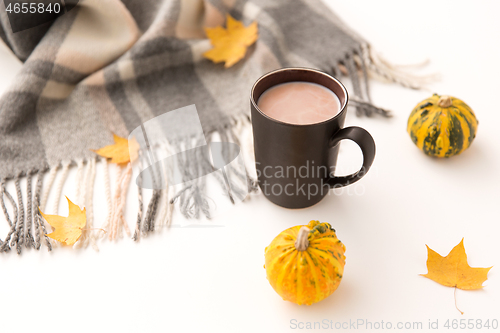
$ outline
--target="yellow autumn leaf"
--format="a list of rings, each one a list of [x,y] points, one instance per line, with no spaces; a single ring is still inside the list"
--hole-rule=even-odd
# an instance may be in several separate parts
[[[221,26],[213,28],[205,28],[206,35],[210,40],[213,46],[213,48],[203,54],[204,57],[211,60],[215,63],[225,62],[225,68],[231,67],[245,56],[247,48],[255,42],[258,38],[258,29],[257,22],[253,22],[247,27],[244,26],[242,22],[236,20],[227,13],[227,27],[226,29]]]
[[[115,144],[106,146],[97,150],[92,150],[97,154],[103,157],[111,159],[111,163],[115,163],[119,165],[124,165],[132,161],[133,162],[137,157],[137,153],[139,149],[139,145],[135,139],[130,140],[121,137],[113,133]]]
[[[421,274],[421,275],[441,284],[450,287],[454,287],[465,290],[479,289],[483,288],[482,284],[487,278],[488,271],[493,267],[485,268],[475,268],[468,266],[467,257],[462,240],[458,245],[454,247],[446,257],[443,257],[431,249],[426,244],[428,251],[428,258],[427,262],[428,274]]]
[[[66,197],[69,207],[69,212],[68,217],[64,217],[56,215],[46,215],[39,209],[41,214],[48,224],[49,223],[56,231],[46,235],[47,236],[64,244],[68,245],[72,245],[79,239],[86,224],[86,209],[81,210],[78,206],[73,203]]]

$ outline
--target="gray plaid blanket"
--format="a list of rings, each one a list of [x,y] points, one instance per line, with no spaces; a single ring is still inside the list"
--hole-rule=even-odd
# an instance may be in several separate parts
[[[370,101],[367,76],[370,71],[405,85],[411,85],[373,55],[368,43],[352,31],[319,0],[83,0],[74,8],[52,22],[14,33],[9,24],[4,1],[0,2],[0,36],[16,56],[24,62],[22,70],[0,100],[0,198],[10,232],[0,243],[0,250],[6,251],[15,246],[19,254],[23,246],[38,248],[45,242],[50,249],[52,244],[45,236],[49,227],[40,217],[37,207],[42,207],[55,177],[74,165],[87,182],[93,181],[84,170],[91,169],[97,157],[92,150],[113,143],[112,132],[124,137],[143,123],[168,111],[194,104],[197,108],[205,136],[217,132],[233,142],[239,138],[237,123],[249,123],[249,91],[254,81],[264,73],[281,67],[296,66],[317,68],[337,76],[349,76],[351,83],[351,101],[358,115],[387,114],[384,110],[373,106]],[[202,28],[224,25],[226,12],[247,25],[254,20],[258,22],[260,38],[248,51],[245,59],[229,69],[203,58],[202,54],[211,47]],[[161,195],[170,196],[165,190],[157,189],[146,210],[142,214],[142,195],[138,193],[141,206],[136,231],[152,231],[161,205]],[[23,191],[20,185],[20,177],[28,177],[27,202],[23,202]],[[198,209],[195,203],[180,207],[186,216],[197,216],[191,210]],[[6,190],[6,181],[16,182],[17,198]],[[190,190],[179,194],[188,202],[195,192]],[[251,178],[247,177],[250,189],[256,188]],[[47,181],[42,175],[50,170]],[[36,175],[38,180],[32,184],[31,178]]]

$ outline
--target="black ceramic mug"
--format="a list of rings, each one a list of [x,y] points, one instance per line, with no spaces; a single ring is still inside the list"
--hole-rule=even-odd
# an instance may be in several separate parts
[[[323,72],[314,69],[300,68],[283,68],[264,75],[256,81],[251,90],[251,114],[252,118],[256,167],[260,187],[264,195],[272,202],[280,206],[288,208],[304,208],[314,205],[324,198],[330,189],[344,186],[354,183],[363,177],[372,165],[375,155],[375,144],[371,135],[365,130],[359,127],[350,127],[344,128],[348,99],[348,94],[343,84],[333,77]],[[271,118],[260,110],[258,106],[258,101],[261,95],[268,89],[278,84],[295,81],[309,82],[319,84],[329,89],[339,98],[341,106],[338,114],[325,121],[312,124],[300,125],[287,123]],[[334,176],[339,148],[340,140],[349,139],[358,144],[363,154],[363,165],[359,171],[351,175],[339,177]]]

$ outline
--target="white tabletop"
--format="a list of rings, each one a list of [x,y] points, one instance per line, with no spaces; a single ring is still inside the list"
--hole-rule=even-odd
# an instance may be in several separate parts
[[[100,242],[100,251],[59,248],[51,253],[25,250],[21,257],[12,253],[0,255],[1,332],[90,332],[277,332],[300,331],[299,324],[320,322],[324,328],[303,331],[335,331],[324,324],[369,321],[376,327],[390,322],[393,327],[421,322],[424,332],[429,330],[429,322],[439,321],[439,331],[446,331],[445,320],[463,319],[500,320],[500,281],[496,266],[490,272],[483,291],[456,291],[457,302],[464,315],[455,310],[453,290],[418,275],[426,272],[427,245],[444,256],[464,237],[470,265],[475,267],[498,265],[500,257],[500,174],[500,112],[498,92],[500,73],[499,21],[500,1],[420,1],[413,4],[394,0],[368,1],[327,0],[328,4],[384,56],[394,63],[415,63],[429,58],[431,63],[424,73],[439,72],[442,80],[429,85],[429,91],[409,90],[394,84],[371,81],[373,102],[394,111],[393,119],[348,117],[347,124],[362,126],[372,133],[377,145],[377,155],[372,169],[363,180],[309,209],[289,210],[273,205],[261,195],[256,195],[216,219],[221,228],[167,228],[137,243],[125,238],[114,243]],[[308,307],[283,301],[268,284],[264,268],[264,249],[279,232],[291,226],[305,224],[312,219],[330,222],[347,248],[345,274],[339,289],[326,300]],[[416,148],[406,132],[407,118],[413,107],[433,92],[452,95],[462,99],[474,109],[479,120],[478,134],[471,148],[459,156],[444,160],[429,158]],[[0,49],[0,90],[4,91],[22,65],[2,45]],[[361,162],[361,153],[354,143],[342,143],[339,162],[344,171],[353,171]],[[125,216],[131,227],[136,219],[136,192],[132,187]],[[95,215],[105,211],[104,194],[95,192]],[[368,331],[366,325],[348,326],[344,326],[343,332]],[[74,193],[74,181],[67,181],[64,193]],[[60,214],[67,214],[67,208],[61,203]],[[2,215],[1,232],[7,230]],[[103,180],[98,168],[97,183]],[[103,221],[96,217],[96,226]]]

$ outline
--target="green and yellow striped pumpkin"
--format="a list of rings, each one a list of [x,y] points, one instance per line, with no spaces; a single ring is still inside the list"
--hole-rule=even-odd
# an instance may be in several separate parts
[[[434,94],[433,96],[419,103],[413,110],[409,117],[408,121],[407,130],[413,142],[427,155],[438,157],[450,157],[461,153],[470,146],[476,135],[478,122],[474,113],[469,106],[459,99],[449,96],[441,96]]]
[[[317,221],[311,221],[307,226],[296,226],[285,230],[278,235],[265,250],[265,266],[268,280],[276,292],[284,299],[300,305],[304,304],[309,305],[320,301],[332,294],[338,287],[343,276],[345,261],[345,246],[337,239],[335,231],[328,223],[321,223]]]

